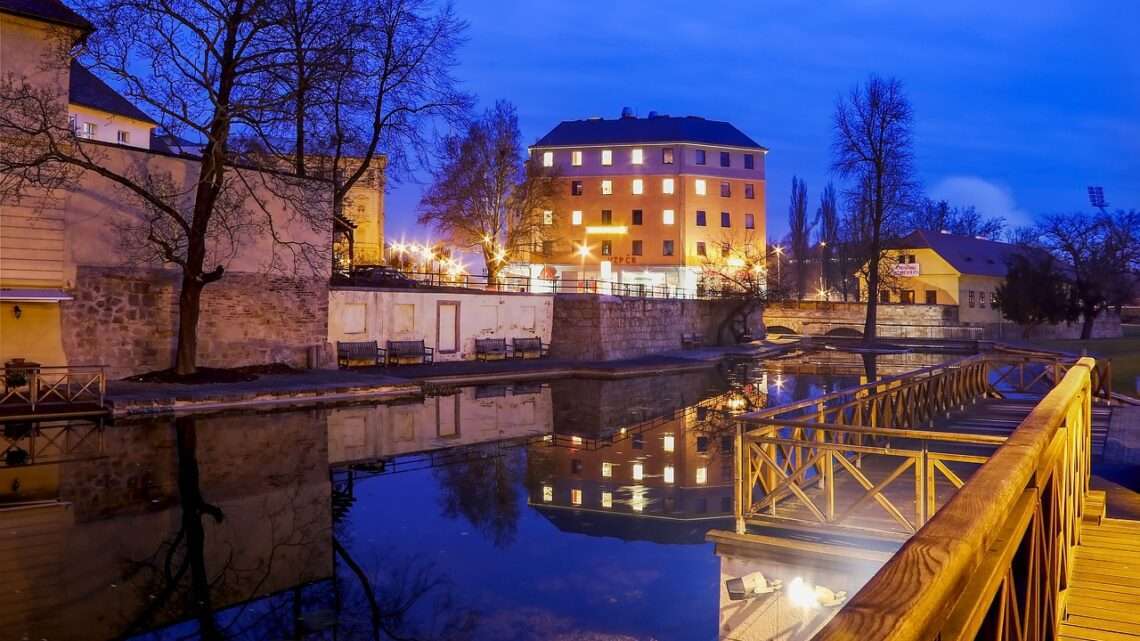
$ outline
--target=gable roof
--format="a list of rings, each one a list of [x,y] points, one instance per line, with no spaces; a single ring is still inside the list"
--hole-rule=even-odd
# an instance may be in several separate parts
[[[157,125],[154,120],[76,61],[72,60],[70,73],[69,102],[79,105],[123,116]]]
[[[703,143],[713,145],[753,148],[761,150],[766,149],[728,122],[709,120],[695,116],[676,117],[652,115],[646,118],[626,117],[614,119],[595,118],[562,122],[535,143],[536,147],[607,144],[623,144],[679,142]]]
[[[1008,261],[1013,255],[1022,254],[1032,250],[1021,246],[979,238],[944,233],[928,230],[917,230],[894,243],[895,248],[902,249],[930,248],[962,274],[1006,277]]]
[[[43,21],[79,29],[86,32],[94,31],[94,27],[88,20],[68,7],[59,0],[0,0],[0,12]]]

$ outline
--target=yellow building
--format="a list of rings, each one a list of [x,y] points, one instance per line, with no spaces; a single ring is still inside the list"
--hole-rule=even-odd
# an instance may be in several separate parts
[[[1025,248],[985,239],[924,230],[918,230],[899,240],[887,254],[889,276],[885,286],[878,292],[879,302],[886,303],[956,305],[959,309],[959,319],[963,324],[978,325],[1001,322],[1002,317],[996,301],[997,287],[1004,282],[1009,258]],[[868,291],[865,279],[860,275],[861,290]]]
[[[559,177],[554,208],[544,213],[544,241],[529,258],[531,275],[573,280],[582,279],[695,289],[703,269],[737,254],[763,256],[765,233],[765,158],[767,150],[731,124],[693,116],[673,117],[650,112],[647,118],[637,118],[627,109],[616,119],[595,118],[562,122],[530,148],[531,157]]]

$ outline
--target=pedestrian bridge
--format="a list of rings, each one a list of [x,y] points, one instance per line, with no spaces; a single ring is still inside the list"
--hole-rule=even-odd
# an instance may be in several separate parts
[[[778,301],[765,306],[763,319],[767,333],[812,336],[854,337],[863,335],[867,304],[852,302],[807,301]],[[958,307],[951,305],[901,304],[879,304],[878,309],[877,335],[884,338],[914,338],[976,340],[982,338],[982,328],[961,326]]]
[[[820,641],[914,641],[962,639],[1076,639],[1118,641],[1140,637],[1135,612],[1140,587],[1140,524],[1104,518],[1103,495],[1088,490],[1093,446],[1102,444],[1109,390],[1106,367],[1089,358],[1066,360],[1051,356],[1007,353],[974,356],[811,399],[741,416],[735,447],[735,532],[710,532],[709,539],[738,550],[773,527],[791,531],[807,542],[838,534],[868,541],[897,541],[898,548],[862,587],[831,602],[831,614],[808,616],[808,602],[793,638]]]

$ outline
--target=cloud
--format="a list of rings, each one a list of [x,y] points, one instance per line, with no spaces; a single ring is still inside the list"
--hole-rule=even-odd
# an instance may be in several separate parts
[[[1004,185],[976,176],[949,176],[938,181],[927,193],[933,200],[945,200],[953,206],[974,206],[983,216],[1004,218],[1007,224],[1016,226],[1031,223],[1030,213],[1018,207],[1010,189]]]

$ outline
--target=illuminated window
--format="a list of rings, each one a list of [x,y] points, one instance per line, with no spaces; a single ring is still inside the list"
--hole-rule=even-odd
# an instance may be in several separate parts
[[[613,496],[612,492],[608,491],[603,491],[601,494],[601,506],[604,508],[612,508],[613,504]]]
[[[601,473],[602,477],[607,478],[612,477],[613,465],[612,463],[604,462],[602,464]]]
[[[83,124],[82,136],[86,138],[94,138],[97,133],[97,125],[94,123],[87,122]]]
[[[571,164],[574,166],[582,166],[582,151],[571,151]]]
[[[574,445],[580,445],[584,442],[583,441],[582,437],[578,436],[572,436],[571,439],[571,443]]]
[[[632,476],[633,480],[642,480],[644,475],[643,463],[634,463],[632,467]]]
[[[581,489],[571,489],[571,503],[574,505],[582,505],[582,493]]]
[[[673,194],[675,190],[674,183],[674,179],[670,178],[665,178],[662,182],[662,194]]]
[[[638,178],[632,180],[632,193],[636,195],[640,195],[644,193],[644,183],[643,179]]]
[[[706,195],[707,191],[706,181],[703,179],[695,179],[695,194],[702,196]]]
[[[644,496],[637,495],[639,496],[634,496],[631,500],[631,506],[632,510],[636,512],[640,512],[644,511],[646,501],[645,500]]]
[[[543,502],[549,502],[553,500],[553,490],[552,486],[544,485],[543,488]]]
[[[668,225],[673,225],[675,221],[675,217],[674,210],[670,209],[663,210],[663,224]]]
[[[632,164],[639,165],[644,164],[644,154],[642,149],[638,148],[631,151],[631,160]]]
[[[582,210],[573,210],[572,213],[572,225],[582,225]]]
[[[696,469],[696,475],[695,480],[696,484],[707,484],[707,467],[702,466]]]
[[[664,467],[663,475],[665,483],[670,484],[674,483],[675,479],[674,466],[668,465]]]
[[[553,210],[543,210],[543,225],[553,225]]]
[[[601,241],[601,256],[612,256],[612,241],[608,240]]]
[[[601,181],[601,193],[604,195],[612,195],[613,191],[613,185],[612,180],[605,179]]]
[[[553,159],[554,153],[549,151],[543,153],[543,167],[553,167]]]
[[[129,144],[130,140],[129,133],[130,132],[122,130],[117,131],[117,142],[120,144]]]
[[[604,166],[608,166],[612,165],[612,150],[606,149],[601,151],[601,164]]]
[[[673,434],[666,434],[663,438],[663,448],[665,452],[673,452],[675,447],[675,440]]]

